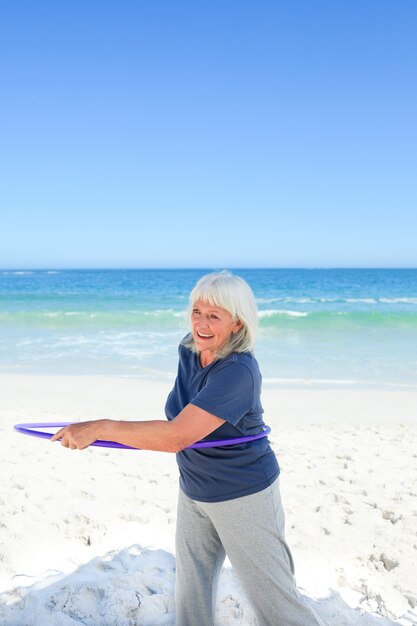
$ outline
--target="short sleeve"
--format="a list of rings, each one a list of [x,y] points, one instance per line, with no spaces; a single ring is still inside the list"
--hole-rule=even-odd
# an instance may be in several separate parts
[[[190,402],[196,406],[213,414],[220,418],[225,420],[236,426],[242,417],[252,409],[254,402],[254,381],[251,371],[243,364],[237,361],[220,363],[214,368],[211,371],[204,386]]]

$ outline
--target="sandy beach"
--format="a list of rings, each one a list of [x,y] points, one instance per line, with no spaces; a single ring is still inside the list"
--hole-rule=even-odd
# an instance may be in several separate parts
[[[85,376],[5,376],[0,376],[1,457],[0,530],[0,624],[7,626],[146,626],[174,624],[173,594],[175,570],[174,536],[176,519],[177,471],[173,454],[93,448],[83,451],[69,451],[56,444],[15,433],[12,427],[15,422],[74,421],[104,417],[129,420],[161,418],[170,383],[125,378]],[[266,386],[263,393],[265,420],[273,429],[270,439],[282,467],[280,479],[287,524],[287,538],[295,560],[297,582],[303,594],[329,626],[384,626],[417,624],[417,579],[415,571],[417,556],[417,492],[416,477],[417,391],[369,390],[278,389]],[[218,592],[217,626],[255,625],[254,617],[230,565],[226,563]]]

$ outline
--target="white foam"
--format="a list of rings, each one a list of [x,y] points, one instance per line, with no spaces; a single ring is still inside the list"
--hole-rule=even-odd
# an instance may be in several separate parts
[[[306,297],[291,297],[287,296],[285,297],[281,297],[261,298],[257,298],[257,304],[271,304],[279,302],[290,303],[295,303],[299,304],[312,303],[317,302],[317,299]]]
[[[396,298],[379,298],[380,303],[395,304],[399,303],[410,304],[417,304],[417,297],[400,297]]]
[[[272,317],[276,315],[284,315],[292,317],[307,317],[310,313],[291,310],[283,310],[269,309],[271,310],[267,310],[259,311],[258,314],[260,318],[268,317]]]
[[[175,311],[172,309],[153,309],[155,310],[147,311],[143,311],[142,314],[146,316],[159,316],[169,314],[173,314]]]

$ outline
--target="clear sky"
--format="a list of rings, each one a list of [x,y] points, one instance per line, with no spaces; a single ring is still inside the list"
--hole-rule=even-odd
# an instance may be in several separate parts
[[[0,268],[106,267],[417,267],[417,0],[82,0],[1,2],[0,17],[1,122],[0,145]]]

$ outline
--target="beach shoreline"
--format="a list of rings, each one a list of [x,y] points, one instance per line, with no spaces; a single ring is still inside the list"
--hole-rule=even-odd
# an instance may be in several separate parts
[[[71,598],[79,615],[94,614],[94,600],[79,596],[78,605],[70,590],[101,585],[106,563],[111,562],[115,571],[126,562],[134,573],[125,593],[141,588],[143,624],[172,624],[174,545],[178,475],[173,454],[91,448],[83,452],[64,450],[60,445],[21,435],[12,430],[15,422],[75,421],[105,417],[113,419],[163,419],[163,407],[172,382],[101,376],[34,376],[9,374],[0,376],[0,401],[3,491],[0,500],[0,557],[2,562],[0,614],[7,626],[22,625],[35,602],[41,626],[72,623],[64,620],[65,606],[51,605],[51,594]],[[417,431],[417,392],[400,390],[290,389],[265,385],[262,397],[266,422],[272,429],[270,440],[281,464],[281,487],[287,523],[287,539],[295,559],[297,581],[308,600],[330,625],[414,624],[417,591],[412,585],[417,548],[415,528],[416,472],[417,461],[413,444]],[[252,613],[229,566],[224,569],[218,602],[218,625],[254,624]],[[130,599],[115,601],[119,578],[109,580],[103,588],[104,597],[121,607],[121,615],[112,622],[122,624]],[[158,579],[158,594],[147,594],[142,582],[151,570]]]

